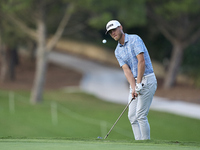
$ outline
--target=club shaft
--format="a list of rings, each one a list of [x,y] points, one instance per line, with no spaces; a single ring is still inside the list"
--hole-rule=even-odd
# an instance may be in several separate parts
[[[105,139],[106,139],[116,124],[124,113],[129,106],[131,102],[132,102],[134,98],[131,99],[131,100],[124,109],[116,121],[107,134],[104,138]]]

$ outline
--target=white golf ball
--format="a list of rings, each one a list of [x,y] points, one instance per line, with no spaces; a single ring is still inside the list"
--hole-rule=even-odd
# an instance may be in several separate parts
[[[106,39],[103,39],[102,42],[103,43],[105,44],[107,42]]]

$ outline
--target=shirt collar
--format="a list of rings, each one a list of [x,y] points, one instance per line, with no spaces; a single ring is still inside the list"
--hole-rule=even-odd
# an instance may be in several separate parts
[[[128,42],[129,38],[128,39],[128,34],[125,33],[125,38],[124,45],[123,45],[118,42],[119,46],[121,47],[125,46]]]

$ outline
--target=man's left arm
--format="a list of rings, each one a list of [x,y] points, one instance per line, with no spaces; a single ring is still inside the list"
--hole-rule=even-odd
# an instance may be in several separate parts
[[[137,94],[142,94],[140,92],[142,88],[142,83],[141,85],[143,75],[144,75],[145,68],[145,64],[144,53],[141,53],[136,56],[138,60],[138,70],[137,81],[136,85],[135,90]]]
[[[137,83],[141,83],[143,75],[144,75],[145,68],[145,64],[144,53],[141,53],[136,56],[138,60],[138,72],[137,79]]]

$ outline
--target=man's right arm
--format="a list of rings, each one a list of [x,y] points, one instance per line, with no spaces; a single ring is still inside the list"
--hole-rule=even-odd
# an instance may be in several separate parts
[[[137,97],[137,94],[135,92],[135,86],[136,82],[135,84],[135,79],[128,65],[126,64],[125,63],[122,67],[123,70],[127,80],[129,83],[132,89],[132,97],[136,97],[135,96]]]

